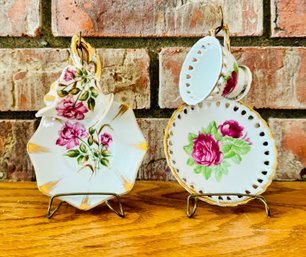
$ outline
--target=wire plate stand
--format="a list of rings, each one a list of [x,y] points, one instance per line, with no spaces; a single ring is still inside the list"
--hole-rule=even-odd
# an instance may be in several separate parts
[[[248,197],[252,199],[256,199],[260,201],[264,204],[265,210],[267,217],[271,217],[270,209],[266,200],[263,196],[259,195],[248,194],[232,193],[212,193],[208,194],[190,194],[187,198],[187,209],[186,211],[187,217],[192,218],[195,214],[197,209],[198,201],[200,197],[220,196],[233,196],[244,197]]]
[[[108,208],[118,215],[119,217],[123,218],[125,215],[124,210],[122,204],[120,200],[120,196],[114,193],[104,192],[79,192],[77,193],[68,193],[56,194],[53,196],[51,198],[49,202],[47,213],[47,217],[50,219],[58,210],[65,201],[61,201],[56,208],[52,209],[52,206],[54,199],[61,197],[68,196],[96,195],[103,196],[113,196],[113,198],[116,198],[118,205],[118,209],[116,209],[110,204],[108,200],[105,201],[106,204]]]

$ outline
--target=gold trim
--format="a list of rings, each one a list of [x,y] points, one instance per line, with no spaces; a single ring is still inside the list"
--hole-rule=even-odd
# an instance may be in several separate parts
[[[127,193],[132,190],[132,189],[134,185],[135,184],[130,181],[123,175],[117,170],[115,170],[115,172],[116,176],[120,178],[122,184],[125,190],[125,193],[123,194]]]
[[[57,185],[60,181],[60,178],[59,180],[51,181],[44,184],[40,186],[39,185],[39,190],[43,193],[47,194],[51,194],[50,193]]]
[[[129,109],[129,105],[128,105],[124,103],[123,103],[119,106],[119,110],[118,112],[112,120],[112,121],[116,119],[117,117],[121,116]]]
[[[55,96],[47,94],[45,95],[43,100],[46,101],[54,102],[53,101],[55,100]]]
[[[87,210],[91,208],[91,205],[89,203],[89,196],[85,196],[82,201],[79,207],[80,210]]]
[[[164,151],[168,165],[169,166],[172,173],[182,187],[190,193],[193,194],[197,194],[199,193],[186,185],[181,179],[176,172],[176,169],[171,165],[167,142],[169,137],[169,133],[170,127],[175,118],[177,113],[181,112],[185,107],[189,107],[185,104],[183,104],[176,109],[173,113],[168,122],[167,126],[165,130],[164,143],[163,141],[164,147]],[[276,171],[278,164],[278,156],[274,138],[271,130],[266,121],[260,116],[258,112],[255,111],[249,106],[240,101],[237,102],[246,107],[247,108],[259,118],[268,131],[270,136],[270,139],[273,141],[274,145],[275,162],[273,168],[271,175],[268,180],[266,184],[262,187],[262,190],[257,192],[257,194],[261,194],[266,191],[267,187],[272,183],[272,180],[276,172]],[[251,200],[252,200],[252,198],[248,198],[242,201],[237,202],[233,203],[223,203],[219,202],[219,203],[213,201],[207,197],[199,197],[199,199],[206,202],[210,204],[221,206],[236,206],[241,204],[245,204]]]
[[[121,180],[126,192],[127,192],[131,191],[133,187],[133,183],[132,183],[128,180],[122,175],[120,175]]]
[[[86,42],[82,37],[80,41],[81,45],[81,49],[86,51],[87,55],[87,63],[89,63],[91,62],[95,64],[95,77],[98,81],[100,79],[101,75],[101,70],[102,66],[100,57],[97,53],[96,49],[94,48],[87,42]],[[73,54],[81,58],[77,49],[78,48],[79,38],[76,34],[72,37],[71,48],[71,54]],[[70,64],[72,61],[70,57],[69,62]]]
[[[148,149],[148,143],[146,142],[142,142],[144,143],[136,144],[131,144],[131,146],[135,147],[143,151],[147,151]]]
[[[56,87],[55,83],[52,83],[50,87],[51,90],[55,90],[56,88]]]
[[[231,52],[230,37],[229,32],[229,28],[227,24],[223,24],[222,28],[220,29],[224,31],[224,35],[226,47],[229,52]],[[209,31],[209,35],[213,37],[216,37],[216,29],[218,28],[214,28],[210,30]]]
[[[37,144],[32,143],[28,143],[27,148],[28,153],[31,154],[40,153],[44,153],[49,152],[49,149],[44,147]]]

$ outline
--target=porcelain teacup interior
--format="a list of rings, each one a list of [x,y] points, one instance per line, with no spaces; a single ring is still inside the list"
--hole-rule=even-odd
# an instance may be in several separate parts
[[[194,105],[208,98],[213,98],[224,97],[233,100],[240,100],[247,94],[251,86],[252,76],[248,67],[244,66],[239,66],[235,58],[230,51],[230,44],[229,33],[227,25],[224,25],[222,29],[224,36],[224,45],[222,45],[216,37],[215,30],[210,30],[210,35],[203,38],[196,42],[188,53],[186,57],[181,70],[179,86],[180,94],[184,102],[191,105]]]

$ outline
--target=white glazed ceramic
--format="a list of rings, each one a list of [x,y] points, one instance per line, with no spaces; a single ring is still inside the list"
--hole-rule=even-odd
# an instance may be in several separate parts
[[[62,193],[81,192],[111,192],[120,195],[127,193],[132,189],[136,178],[137,172],[147,149],[147,144],[140,130],[132,110],[125,104],[121,104],[113,102],[109,111],[101,123],[98,126],[95,121],[87,120],[81,122],[77,121],[67,121],[50,117],[43,117],[38,129],[30,140],[27,147],[28,152],[35,169],[37,183],[40,191],[45,194],[51,196]],[[82,210],[88,210],[110,198],[109,196],[99,196],[71,196],[61,197],[61,199]]]
[[[215,36],[213,29],[211,32],[212,36],[207,36],[196,42],[188,53],[183,63],[180,75],[179,88],[180,94],[184,102],[190,105],[193,105],[198,103],[205,99],[224,97],[233,100],[240,100],[247,94],[251,86],[252,76],[250,70],[245,66],[238,66],[237,62],[230,51],[230,45],[227,25],[224,25],[224,46],[221,45],[219,41]]]
[[[277,153],[271,131],[260,115],[242,103],[224,99],[218,100],[206,100],[194,106],[183,105],[174,112],[169,122],[165,133],[164,144],[168,164],[177,180],[188,192],[197,194],[224,193],[259,194],[263,192],[271,182],[277,165]],[[234,196],[226,197],[211,196],[200,199],[216,205],[235,205],[247,202],[251,198]]]
[[[99,85],[99,81],[101,73],[101,64],[99,56],[94,48],[82,39],[74,36],[72,40],[69,64],[64,70],[58,80],[50,86],[50,90],[44,99],[47,106],[38,112],[37,116],[43,116],[38,129],[28,143],[27,149],[35,170],[38,187],[42,193],[52,196],[57,194],[98,192],[113,193],[120,195],[129,192],[133,187],[139,167],[147,149],[147,144],[140,130],[132,110],[128,105],[118,103],[113,101],[113,94],[104,95]],[[82,210],[88,210],[110,198],[110,196],[86,195],[84,196],[65,196],[60,199]],[[77,45],[82,49],[85,55],[85,60],[82,64],[84,56],[80,56]]]
[[[99,83],[101,74],[101,63],[100,58],[95,49],[93,48],[83,39],[79,42],[79,38],[74,36],[71,43],[69,64],[64,69],[58,80],[57,80],[52,84],[48,93],[44,97],[45,107],[38,111],[36,115],[38,117],[53,117],[64,120],[71,120],[102,119],[109,109],[113,100],[113,94],[104,95]],[[82,63],[80,54],[78,51],[78,44],[83,52],[86,60]]]

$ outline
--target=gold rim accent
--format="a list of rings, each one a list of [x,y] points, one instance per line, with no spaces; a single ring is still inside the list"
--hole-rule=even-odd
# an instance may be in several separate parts
[[[223,29],[225,35],[224,35],[226,46],[226,47],[229,51],[230,52],[231,52],[230,37],[229,32],[229,28],[227,24],[224,24],[222,28],[222,31]],[[209,31],[209,35],[213,37],[216,37],[216,29],[218,28],[214,28],[210,30]]]
[[[128,112],[129,107],[130,106],[124,103],[123,103],[119,106],[119,110],[118,112],[112,120],[112,121],[114,120],[120,116],[122,116],[127,110]]]
[[[120,178],[121,182],[121,183],[123,186],[125,190],[126,191],[122,194],[121,195],[125,194],[129,192],[133,189],[134,183],[133,183],[126,178],[119,170],[115,170],[115,173],[118,178]]]
[[[91,207],[89,203],[89,196],[85,196],[82,200],[82,201],[79,207],[80,210],[89,210]]]
[[[135,147],[143,151],[147,151],[148,149],[148,143],[146,142],[142,142],[144,143],[136,144],[131,144],[131,146]]]
[[[87,42],[82,38],[81,37],[80,44],[81,49],[86,51],[87,55],[87,63],[89,63],[91,62],[95,64],[95,77],[98,81],[100,79],[101,75],[101,70],[102,66],[100,57],[97,53],[96,49],[94,48]],[[79,55],[78,49],[79,37],[75,35],[72,37],[71,50],[71,54],[73,54],[81,58]],[[73,60],[69,59],[69,63],[72,63],[72,61]]]
[[[133,184],[122,175],[120,175],[121,180],[126,192],[128,192],[132,190],[133,186]]]
[[[53,101],[55,100],[55,96],[48,94],[45,95],[43,100],[46,101],[54,102]]]
[[[51,181],[44,184],[40,186],[39,185],[39,190],[43,193],[49,195],[50,195],[50,193],[57,185],[60,181],[60,178],[59,180]]]
[[[28,143],[27,146],[27,150],[29,154],[43,153],[50,152],[49,149],[44,147],[37,144],[32,143]]]
[[[50,90],[55,90],[56,88],[56,87],[55,83],[52,83],[50,87]]]
[[[189,106],[185,104],[180,105],[173,113],[169,120],[165,130],[164,143],[163,141],[164,147],[164,151],[168,165],[172,173],[182,187],[190,193],[193,194],[199,194],[191,188],[183,181],[181,179],[176,172],[176,169],[172,165],[170,161],[170,157],[168,149],[168,143],[167,143],[169,136],[169,132],[171,125],[175,118],[177,113],[180,113],[185,107]],[[274,138],[271,130],[267,123],[259,114],[259,113],[254,110],[249,106],[240,101],[237,102],[247,108],[256,115],[269,132],[270,138],[273,142],[273,146],[275,155],[275,161],[272,172],[266,184],[262,188],[262,190],[258,191],[257,194],[261,194],[266,191],[268,187],[272,182],[274,176],[278,165],[278,155],[276,147]],[[241,204],[245,204],[253,198],[248,198],[242,201],[231,203],[220,203],[213,201],[207,197],[199,197],[199,199],[213,205],[224,206],[236,206]]]

